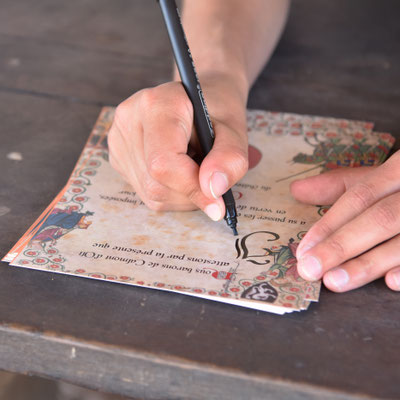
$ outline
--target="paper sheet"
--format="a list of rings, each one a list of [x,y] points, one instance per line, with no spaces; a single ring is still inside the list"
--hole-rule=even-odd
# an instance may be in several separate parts
[[[328,208],[297,203],[290,195],[289,184],[293,179],[317,174],[323,171],[342,166],[373,165],[383,161],[395,141],[390,134],[372,132],[373,123],[258,111],[248,111],[250,169],[248,173],[233,189],[239,215],[238,225],[239,237],[234,237],[224,221],[217,223],[210,220],[201,212],[157,212],[147,209],[133,190],[109,165],[106,135],[112,122],[114,108],[106,107],[102,111],[68,183],[35,223],[3,259],[12,265],[176,292],[280,314],[307,309],[311,301],[319,301],[320,282],[307,283],[297,274],[295,253],[297,245],[306,232]]]

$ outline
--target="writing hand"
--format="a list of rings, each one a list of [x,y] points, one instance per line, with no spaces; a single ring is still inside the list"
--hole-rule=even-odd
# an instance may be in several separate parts
[[[308,232],[301,242],[297,250],[298,272],[305,280],[316,280],[322,277],[326,288],[336,292],[343,292],[359,287],[385,275],[386,285],[393,290],[400,290],[400,152],[398,151],[382,165],[378,167],[368,167],[340,169],[316,176],[293,182],[291,186],[292,195],[300,201],[311,204],[334,204],[329,210]]]
[[[126,100],[117,107],[114,121],[108,137],[111,164],[133,187],[144,203],[153,210],[190,210],[201,208],[212,220],[220,220],[225,215],[225,207],[221,196],[247,172],[247,133],[245,127],[245,107],[239,102],[232,103],[233,96],[212,88],[205,90],[206,99],[215,131],[215,142],[211,151],[199,166],[187,153],[189,144],[195,145],[195,136],[193,132],[193,112],[192,105],[181,83],[177,82],[170,82],[154,88],[142,90]]]

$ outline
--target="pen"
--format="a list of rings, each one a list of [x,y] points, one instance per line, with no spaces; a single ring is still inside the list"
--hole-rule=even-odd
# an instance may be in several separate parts
[[[173,50],[175,59],[183,85],[187,94],[193,105],[194,115],[194,123],[204,158],[210,151],[213,144],[215,135],[205,102],[193,61],[180,18],[179,11],[174,0],[158,0],[160,5],[161,9]],[[225,219],[228,225],[233,231],[234,235],[238,235],[237,228],[237,215],[234,198],[231,190],[229,190],[222,196],[226,207]]]

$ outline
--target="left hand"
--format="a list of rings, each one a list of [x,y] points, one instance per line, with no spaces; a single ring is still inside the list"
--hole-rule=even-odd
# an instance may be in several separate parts
[[[383,276],[389,289],[400,291],[400,151],[396,151],[385,163],[378,167],[343,168],[305,179],[292,182],[291,191],[296,200],[311,204],[334,204],[329,210],[308,232],[301,242],[296,252],[298,272],[304,279],[313,281],[322,278],[326,287],[334,292],[343,292],[357,288]]]

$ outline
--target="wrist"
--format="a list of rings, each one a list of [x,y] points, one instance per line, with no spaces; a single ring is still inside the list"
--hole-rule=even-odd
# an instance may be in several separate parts
[[[202,71],[199,75],[200,84],[201,84],[205,99],[211,118],[218,121],[223,122],[227,125],[242,130],[246,130],[246,107],[248,95],[248,90],[245,84],[241,81],[240,77],[229,73],[223,73],[216,71]]]
[[[212,119],[216,119],[228,125],[236,125],[245,126],[246,122],[246,107],[249,89],[247,82],[243,74],[237,74],[231,71],[219,71],[215,69],[207,70],[202,69],[198,71],[198,76],[203,92],[208,110]],[[175,65],[174,74],[174,81],[181,81],[176,65]]]
[[[210,67],[200,66],[196,62],[196,72],[203,90],[207,87],[210,89],[212,87],[218,88],[223,90],[223,92],[227,91],[234,95],[237,100],[242,102],[244,106],[246,106],[250,85],[247,79],[244,69],[238,68],[233,68],[232,64],[225,68],[220,65],[217,68],[215,65]],[[181,81],[181,79],[176,65],[174,62],[173,75],[173,81]]]

